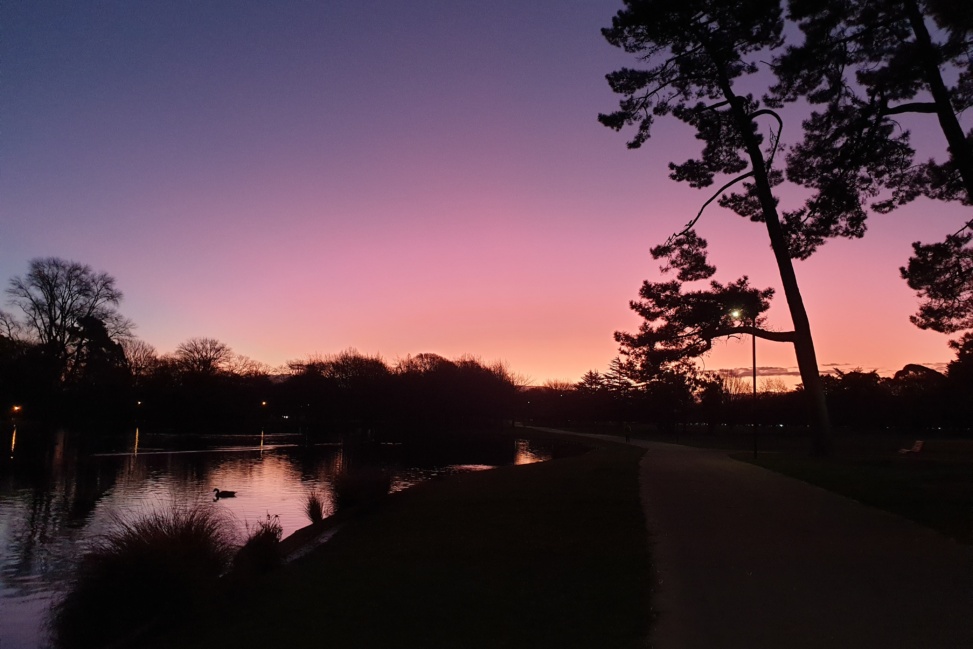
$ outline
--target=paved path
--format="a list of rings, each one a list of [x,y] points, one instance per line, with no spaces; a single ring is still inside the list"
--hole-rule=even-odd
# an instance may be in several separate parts
[[[807,484],[728,457],[725,453],[661,443],[639,442],[649,448],[641,463],[642,499],[652,537],[657,586],[653,605],[657,616],[652,645],[658,649],[705,647],[777,648],[870,647],[973,648],[973,550],[910,521]]]
[[[634,440],[633,444],[648,448],[639,470],[643,504],[649,529],[656,585],[652,603],[655,622],[649,644],[656,649],[733,648],[973,648],[973,549],[912,522],[802,482],[728,457],[725,452]]]

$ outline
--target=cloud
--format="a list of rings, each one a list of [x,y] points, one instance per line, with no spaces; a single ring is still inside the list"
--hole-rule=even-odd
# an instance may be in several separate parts
[[[800,376],[799,368],[795,367],[787,367],[757,366],[757,373],[758,377],[795,376]],[[743,367],[741,368],[731,368],[719,370],[719,373],[735,377],[746,378],[752,377],[753,372],[753,367]]]

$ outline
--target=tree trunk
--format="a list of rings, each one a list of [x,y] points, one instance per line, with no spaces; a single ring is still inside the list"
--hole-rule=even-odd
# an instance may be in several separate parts
[[[921,70],[933,98],[939,123],[946,138],[951,159],[959,171],[969,200],[973,201],[973,150],[970,146],[955,113],[948,89],[943,81],[935,50],[923,16],[915,0],[910,0],[905,3],[907,15],[919,48]]]
[[[777,210],[762,152],[753,128],[753,123],[727,81],[723,89],[730,100],[737,127],[741,134],[753,169],[755,186],[760,201],[765,223],[779,271],[786,299],[794,327],[794,346],[801,377],[815,423],[812,450],[815,455],[830,455],[832,450],[830,421],[822,383],[820,377],[809,321]]]

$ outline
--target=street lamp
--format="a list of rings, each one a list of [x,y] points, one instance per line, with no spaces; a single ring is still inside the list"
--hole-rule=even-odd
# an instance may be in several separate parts
[[[757,375],[756,352],[756,338],[755,313],[750,318],[751,333],[752,341],[752,391],[753,395],[752,408],[753,448],[754,458],[757,454],[756,410],[757,406]],[[736,308],[730,311],[730,316],[737,320],[742,320],[744,313],[743,309]]]

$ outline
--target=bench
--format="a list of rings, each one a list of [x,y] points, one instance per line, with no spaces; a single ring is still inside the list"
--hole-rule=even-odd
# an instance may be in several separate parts
[[[911,448],[902,448],[898,450],[899,455],[918,454],[922,451],[924,444],[924,440],[916,440]]]

